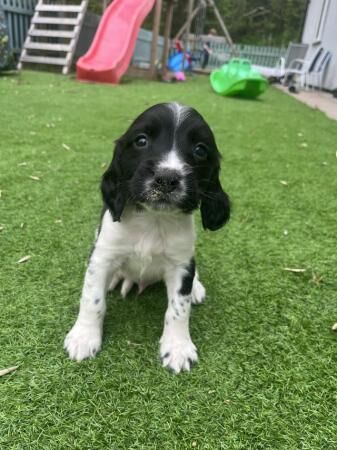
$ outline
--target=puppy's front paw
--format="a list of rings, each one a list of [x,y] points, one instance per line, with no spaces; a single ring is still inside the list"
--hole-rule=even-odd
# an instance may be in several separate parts
[[[189,371],[194,363],[198,360],[197,350],[191,339],[179,340],[168,340],[162,337],[160,349],[160,354],[162,362],[163,367],[170,369],[176,373],[178,373],[183,370]]]
[[[99,326],[86,326],[76,323],[67,335],[64,342],[64,348],[68,353],[70,358],[79,361],[83,360],[83,359],[95,357],[97,353],[101,348],[102,338],[102,333]]]

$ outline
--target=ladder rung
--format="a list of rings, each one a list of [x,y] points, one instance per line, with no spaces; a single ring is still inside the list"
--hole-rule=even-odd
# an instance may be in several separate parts
[[[55,65],[65,65],[67,61],[66,58],[45,57],[39,56],[26,55],[21,58],[21,62],[32,63],[46,64]]]
[[[75,35],[75,32],[71,31],[51,30],[38,29],[36,28],[34,29],[29,31],[29,36],[44,37],[66,38],[72,39]]]
[[[79,21],[78,18],[66,18],[58,17],[60,18],[54,17],[38,17],[34,18],[33,16],[32,23],[36,24],[40,24],[61,25],[78,25]]]
[[[38,4],[35,9],[36,11],[51,12],[63,12],[74,13],[78,13],[82,11],[82,7],[79,5],[55,5],[57,4],[50,5],[46,5],[44,4],[40,5]]]
[[[27,42],[25,46],[26,49],[42,50],[46,50],[62,52],[68,52],[72,49],[70,45],[63,44],[59,44],[36,42]]]

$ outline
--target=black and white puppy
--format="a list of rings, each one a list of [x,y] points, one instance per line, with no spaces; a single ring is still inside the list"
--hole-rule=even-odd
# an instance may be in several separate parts
[[[135,120],[123,136],[117,140],[112,162],[103,176],[101,186],[104,204],[101,222],[85,276],[78,318],[65,340],[64,346],[72,359],[79,360],[94,356],[101,349],[103,322],[106,309],[106,292],[122,282],[121,292],[124,297],[135,283],[141,292],[147,285],[163,280],[166,285],[168,302],[163,332],[160,342],[160,354],[163,365],[177,372],[190,369],[193,362],[197,361],[197,350],[190,337],[189,324],[191,304],[201,303],[205,296],[205,290],[198,278],[194,257],[195,234],[192,212],[200,205],[203,228],[216,231],[229,219],[230,209],[228,196],[223,191],[219,180],[220,156],[212,131],[200,114],[192,108],[175,103],[156,104],[144,112]]]

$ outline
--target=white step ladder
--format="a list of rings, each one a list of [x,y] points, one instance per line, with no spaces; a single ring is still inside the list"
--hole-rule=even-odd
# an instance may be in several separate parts
[[[18,69],[22,69],[23,63],[62,66],[62,74],[68,74],[70,69],[89,0],[82,0],[80,4],[61,4],[51,3],[50,0],[39,0],[35,8],[35,12],[31,22],[30,28],[19,60]]]

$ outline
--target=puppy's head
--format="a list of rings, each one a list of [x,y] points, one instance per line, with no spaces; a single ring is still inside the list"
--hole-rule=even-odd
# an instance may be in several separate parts
[[[103,176],[101,187],[103,198],[115,221],[119,221],[126,204],[140,205],[145,208],[155,210],[179,210],[189,214],[200,205],[203,226],[207,229],[214,230],[218,229],[229,219],[230,209],[228,196],[222,189],[219,179],[220,157],[212,131],[199,113],[192,108],[175,103],[156,104],[144,112],[134,121],[124,135],[117,140],[112,162]]]

